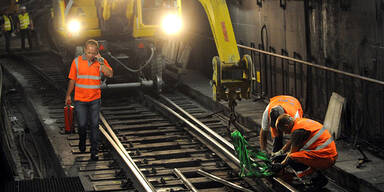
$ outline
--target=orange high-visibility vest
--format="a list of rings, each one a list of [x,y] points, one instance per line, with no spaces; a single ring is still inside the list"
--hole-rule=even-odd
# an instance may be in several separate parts
[[[285,112],[293,118],[295,119],[300,118],[302,118],[303,114],[303,111],[300,102],[295,98],[291,96],[288,96],[282,95],[280,96],[276,96],[270,99],[270,101],[268,111],[268,117],[270,120],[270,113],[271,109],[279,105],[283,108]],[[277,136],[278,134],[277,129],[275,128],[270,127],[271,131],[271,135],[273,138]]]
[[[332,137],[329,132],[322,124],[310,119],[304,118],[296,119],[294,126],[291,131],[291,135],[296,129],[303,129],[311,132],[310,137],[304,142],[304,146],[297,152],[291,153],[289,157],[296,158],[304,158],[313,159],[324,158],[322,159],[328,158],[332,158],[337,156],[337,152],[335,143]]]
[[[72,63],[70,73],[68,77],[73,80],[75,80],[75,93],[74,100],[79,101],[87,102],[95,100],[101,98],[101,89],[100,91],[101,83],[101,73],[102,75],[100,63],[96,61],[89,65],[87,59],[84,55],[76,57]],[[111,69],[111,68],[106,60],[104,60],[104,64]]]

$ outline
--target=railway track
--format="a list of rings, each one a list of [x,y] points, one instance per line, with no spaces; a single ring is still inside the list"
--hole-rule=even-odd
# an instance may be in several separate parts
[[[103,120],[100,129],[103,136],[103,144],[100,151],[100,157],[98,161],[89,161],[89,143],[88,141],[85,155],[78,150],[78,136],[74,134],[67,137],[70,146],[78,167],[79,175],[88,175],[92,189],[96,191],[131,191],[149,189],[159,191],[193,191],[192,186],[201,191],[239,191],[235,189],[214,181],[198,173],[200,168],[240,187],[260,191],[279,191],[283,188],[274,189],[270,188],[272,184],[265,180],[244,179],[238,178],[238,160],[233,155],[233,146],[228,142],[225,118],[219,114],[213,114],[182,95],[172,93],[163,95],[156,99],[147,95],[121,93],[117,94],[112,91],[107,91],[103,97],[101,115]],[[62,70],[48,63],[36,61],[44,60],[42,55],[20,60],[24,62],[27,61],[33,69],[21,65],[17,58],[12,64],[14,68],[20,68],[19,72],[35,88],[48,109],[52,119],[63,129],[64,120],[62,116],[63,97],[57,97],[59,90],[63,90],[66,84],[65,76],[61,74]],[[52,55],[45,55],[51,59]]]

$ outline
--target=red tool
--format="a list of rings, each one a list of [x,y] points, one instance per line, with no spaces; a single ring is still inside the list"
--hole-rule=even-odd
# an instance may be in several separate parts
[[[64,111],[65,125],[65,132],[66,134],[71,133],[75,132],[74,131],[73,120],[73,116],[74,106],[68,105],[64,107]]]

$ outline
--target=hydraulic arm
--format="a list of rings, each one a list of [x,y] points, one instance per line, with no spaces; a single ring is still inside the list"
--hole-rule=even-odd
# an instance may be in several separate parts
[[[241,60],[239,54],[235,37],[227,5],[225,0],[200,0],[200,2],[206,11],[210,24],[219,56],[215,56],[212,61],[213,69],[212,85],[213,87],[213,98],[216,100],[224,100],[233,101],[237,99],[250,97],[251,87],[251,83],[254,79],[252,71],[252,61],[250,55],[244,55]]]

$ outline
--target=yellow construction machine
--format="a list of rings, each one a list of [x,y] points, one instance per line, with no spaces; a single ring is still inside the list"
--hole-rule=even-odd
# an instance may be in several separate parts
[[[68,43],[76,43],[76,41],[92,38],[102,38],[106,35],[112,36],[121,35],[129,36],[135,38],[143,38],[154,37],[158,33],[174,35],[178,33],[181,28],[181,0],[92,0],[54,0],[53,3],[52,17],[54,18],[54,25],[55,29],[62,37],[66,39]],[[158,30],[162,28],[164,30]]]
[[[182,24],[188,25],[188,18],[182,18],[182,0],[54,0],[53,5],[52,16],[55,30],[60,36],[63,42],[72,45],[84,42],[84,40],[90,38],[101,39],[113,37],[122,43],[127,43],[126,46],[131,46],[135,48],[141,48],[149,44],[153,44],[158,51],[162,45],[156,40],[160,37],[170,37],[181,32]],[[228,100],[230,105],[234,105],[236,99],[245,98],[250,98],[251,85],[254,78],[251,58],[248,54],[240,57],[227,5],[225,0],[199,0],[205,11],[209,21],[215,41],[218,53],[219,54],[212,59],[213,71],[212,85],[213,89],[213,98],[216,100]],[[123,37],[128,39],[121,40]]]

